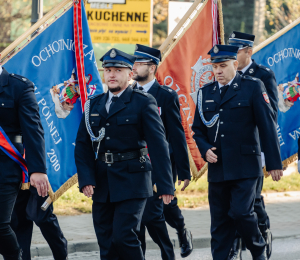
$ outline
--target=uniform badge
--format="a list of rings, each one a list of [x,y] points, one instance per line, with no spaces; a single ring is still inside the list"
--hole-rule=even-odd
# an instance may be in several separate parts
[[[269,98],[266,92],[262,92],[265,102],[269,104],[270,102]]]
[[[28,80],[26,78],[22,78],[23,82],[24,81]]]
[[[250,75],[251,74],[255,71],[251,68],[250,70],[249,70]]]
[[[206,100],[205,103],[209,103],[214,102],[214,100]]]
[[[216,55],[219,51],[218,47],[216,45],[213,50]]]
[[[270,69],[268,68],[265,69],[268,71],[270,71]]]
[[[216,85],[213,90],[214,91],[216,91]]]
[[[172,89],[169,89],[169,92],[172,92]]]
[[[235,82],[233,85],[234,88],[237,88],[238,86],[237,82],[236,84]]]
[[[136,52],[138,50],[138,46],[136,44],[135,49]]]
[[[113,49],[110,53],[110,58],[115,58],[116,56],[117,55],[115,50]]]
[[[233,32],[231,35],[231,38],[235,38],[235,34]]]
[[[161,115],[161,107],[158,107],[159,115]]]

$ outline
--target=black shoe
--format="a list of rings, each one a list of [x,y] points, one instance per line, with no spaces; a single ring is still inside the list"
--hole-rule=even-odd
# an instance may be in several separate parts
[[[242,239],[240,237],[236,237],[238,238],[235,238],[229,255],[228,260],[242,260]]]
[[[268,229],[264,232],[263,236],[265,240],[266,244],[266,251],[267,259],[270,259],[272,252],[272,234],[270,230],[271,229]]]
[[[253,260],[268,260],[266,252],[266,248],[261,255],[256,257],[253,256]]]
[[[191,231],[190,231],[185,228],[183,229],[177,233],[178,235],[179,245],[181,249],[181,257],[184,258],[190,255],[193,250],[192,236]]]

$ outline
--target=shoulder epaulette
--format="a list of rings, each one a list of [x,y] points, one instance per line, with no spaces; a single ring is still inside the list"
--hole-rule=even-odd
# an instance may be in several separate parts
[[[268,72],[268,73],[272,73],[273,71],[271,69],[260,64],[258,64],[258,67]]]
[[[256,82],[260,79],[247,75],[243,75],[242,78],[249,80],[256,81]]]
[[[206,84],[201,87],[201,89],[205,88],[215,83],[215,82],[216,81],[212,82]]]
[[[169,87],[168,87],[164,85],[160,85],[160,88],[170,93],[173,93],[175,91]]]
[[[26,78],[22,76],[21,76],[13,73],[9,75],[25,83],[29,83],[30,81]]]
[[[141,94],[148,97],[148,94],[145,92],[141,90],[137,89],[133,89],[134,92]]]
[[[103,92],[103,93],[91,96],[87,99],[90,99],[91,100],[95,98],[105,94],[105,92]]]

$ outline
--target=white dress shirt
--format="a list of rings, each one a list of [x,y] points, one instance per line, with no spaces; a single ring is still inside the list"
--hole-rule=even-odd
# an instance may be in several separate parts
[[[155,79],[153,79],[153,80],[149,82],[143,86],[141,86],[137,81],[137,88],[142,87],[143,87],[144,91],[144,92],[148,92],[152,86],[155,82]]]
[[[113,94],[112,92],[108,91],[109,95],[108,99],[105,106],[107,111],[108,114],[109,112],[110,105],[112,101],[112,97],[116,96],[117,97],[119,98],[126,89],[126,87],[124,90],[120,92],[116,95]]]
[[[252,61],[251,59],[250,62],[246,67],[245,67],[241,70],[243,74],[246,72],[253,62]]]
[[[3,70],[1,64],[0,67],[0,75],[1,75]]]

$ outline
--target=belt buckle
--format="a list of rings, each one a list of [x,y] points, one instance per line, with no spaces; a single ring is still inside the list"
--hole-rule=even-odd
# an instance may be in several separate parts
[[[110,164],[114,163],[113,158],[113,153],[105,153],[105,163]]]

